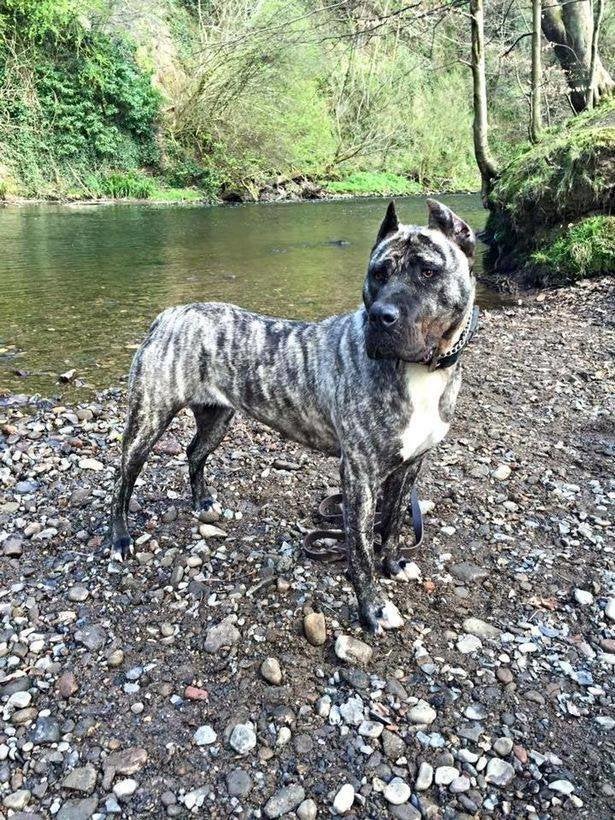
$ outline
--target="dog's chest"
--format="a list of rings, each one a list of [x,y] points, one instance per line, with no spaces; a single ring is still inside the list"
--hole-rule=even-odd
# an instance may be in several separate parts
[[[440,412],[440,401],[445,390],[455,390],[456,385],[449,385],[450,371],[444,369],[430,372],[423,366],[410,366],[407,377],[407,394],[411,409],[411,414],[407,423],[401,434],[401,456],[404,461],[413,459],[424,453],[442,440],[448,431],[450,423],[442,418]]]

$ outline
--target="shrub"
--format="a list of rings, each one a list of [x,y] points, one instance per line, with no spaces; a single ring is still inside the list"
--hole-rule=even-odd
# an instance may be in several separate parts
[[[532,254],[530,258],[531,262],[548,282],[560,284],[576,279],[610,273],[615,270],[615,217],[597,215],[582,220],[563,229],[553,241]]]

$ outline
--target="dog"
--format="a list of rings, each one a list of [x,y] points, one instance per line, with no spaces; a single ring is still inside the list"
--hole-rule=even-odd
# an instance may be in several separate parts
[[[473,266],[476,242],[472,229],[445,205],[428,199],[428,227],[399,224],[393,201],[389,205],[372,250],[363,288],[363,304],[357,311],[318,322],[300,322],[258,315],[226,303],[197,303],[169,308],[156,317],[133,361],[129,379],[128,409],[119,474],[113,497],[110,533],[112,556],[121,561],[133,551],[126,518],[133,486],[152,447],[181,408],[189,407],[195,416],[196,432],[186,451],[195,511],[209,510],[214,502],[205,488],[204,467],[207,457],[221,442],[235,412],[239,410],[293,440],[339,459],[349,576],[356,592],[361,625],[377,635],[404,624],[397,607],[383,593],[374,571],[374,520],[377,501],[381,497],[381,559],[384,575],[400,581],[408,580],[400,547],[400,528],[424,455],[442,440],[449,429],[462,379],[458,353],[469,336],[475,293]]]

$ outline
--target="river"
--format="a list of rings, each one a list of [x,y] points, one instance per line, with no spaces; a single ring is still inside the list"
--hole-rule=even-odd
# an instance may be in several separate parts
[[[47,204],[3,207],[0,212],[0,391],[46,395],[82,393],[116,384],[127,370],[136,344],[157,313],[166,306],[193,301],[224,300],[253,310],[295,318],[315,319],[354,308],[360,301],[361,285],[369,253],[388,200],[370,198],[307,203],[258,204],[227,207],[175,207],[133,204],[56,206]],[[441,198],[479,230],[486,219],[478,195],[450,195]],[[426,210],[423,196],[399,199],[398,212],[402,222],[425,224]],[[481,287],[478,302],[488,306],[497,306],[500,297]],[[66,387],[58,384],[58,374],[75,368],[76,382]]]

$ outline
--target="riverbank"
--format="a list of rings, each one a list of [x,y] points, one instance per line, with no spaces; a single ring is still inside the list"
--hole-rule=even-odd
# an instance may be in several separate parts
[[[419,485],[427,508],[425,546],[415,558],[423,577],[407,587],[386,584],[407,622],[402,630],[377,642],[358,630],[354,597],[340,568],[311,563],[301,555],[300,540],[318,502],[337,481],[337,465],[240,419],[206,468],[224,510],[217,532],[202,526],[190,513],[184,449],[191,436],[191,420],[182,415],[158,446],[136,489],[131,518],[138,555],[124,567],[109,563],[103,541],[123,421],[124,390],[108,390],[89,403],[73,406],[12,395],[2,401],[0,544],[2,559],[0,687],[7,725],[0,735],[0,798],[7,808],[63,819],[115,814],[187,816],[190,808],[210,817],[246,816],[260,807],[269,818],[301,806],[299,817],[327,816],[343,785],[355,816],[411,818],[446,816],[609,817],[612,797],[612,668],[615,661],[613,527],[609,514],[613,433],[608,414],[613,371],[612,280],[605,278],[541,295],[519,308],[483,313],[479,333],[465,355],[465,381],[451,434],[432,457]],[[355,635],[372,649],[365,667],[339,660],[334,649],[338,635]],[[312,646],[303,635],[303,616],[309,606],[323,611],[328,634],[324,646]]]

